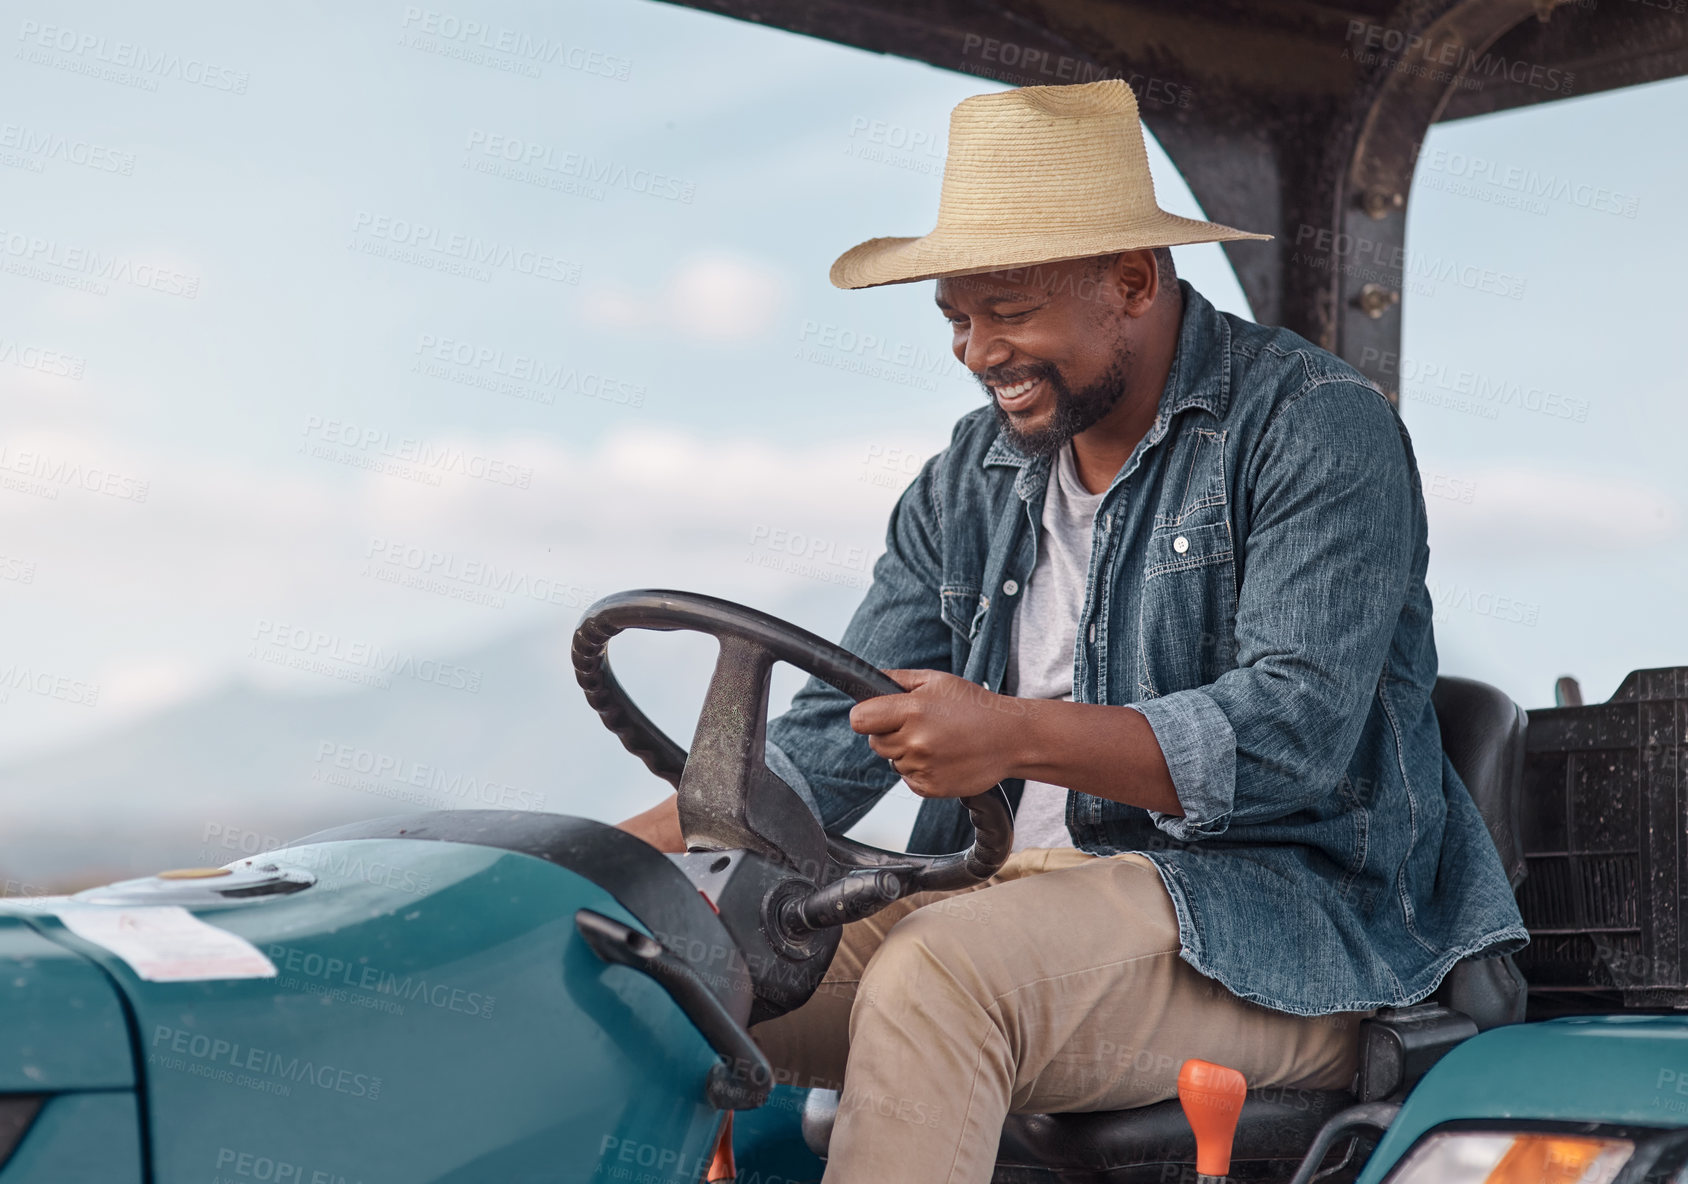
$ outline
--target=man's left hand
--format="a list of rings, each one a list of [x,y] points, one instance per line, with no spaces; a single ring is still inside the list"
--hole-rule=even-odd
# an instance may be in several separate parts
[[[925,797],[969,797],[984,791],[1011,774],[1012,754],[1029,701],[1000,695],[952,674],[931,670],[890,669],[884,672],[909,693],[881,696],[856,704],[849,716],[854,731],[867,734],[873,751],[892,760],[896,771],[915,793]]]

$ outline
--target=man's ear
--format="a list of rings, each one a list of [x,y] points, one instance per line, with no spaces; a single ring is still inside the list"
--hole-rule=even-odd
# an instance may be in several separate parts
[[[1121,252],[1110,267],[1110,281],[1126,315],[1140,318],[1153,306],[1160,291],[1159,270],[1155,262],[1153,249]]]

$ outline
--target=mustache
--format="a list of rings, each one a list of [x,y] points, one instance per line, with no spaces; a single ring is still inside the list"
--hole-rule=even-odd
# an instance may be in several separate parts
[[[1056,377],[1058,373],[1053,365],[1047,362],[1016,368],[991,368],[977,376],[981,386],[985,388],[987,394],[993,393],[991,388],[1014,385],[1025,380]]]

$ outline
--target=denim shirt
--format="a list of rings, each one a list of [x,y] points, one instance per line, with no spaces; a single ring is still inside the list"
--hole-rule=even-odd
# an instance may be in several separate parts
[[[1433,638],[1425,504],[1410,440],[1392,406],[1360,373],[1297,335],[1221,313],[1185,282],[1177,352],[1152,427],[1113,480],[1098,508],[1074,662],[1074,701],[1131,706],[1147,718],[1167,761],[1182,817],[1069,791],[1066,821],[1077,847],[1100,856],[1140,850],[1156,864],[1176,909],[1185,961],[1243,998],[1302,1016],[1410,1003],[1428,995],[1458,959],[1521,949],[1528,937],[1483,819],[1444,753],[1430,696],[1438,668]],[[928,461],[896,506],[872,583],[841,644],[881,668],[937,668],[999,691],[1007,666],[1011,617],[1033,568],[1050,460],[1024,456],[1000,434],[990,406],[961,418],[948,448]],[[849,700],[826,684],[811,680],[769,729],[769,765],[812,804],[831,833],[851,827],[898,779],[848,723]],[[931,853],[966,847],[972,827],[958,800],[926,800],[908,849]],[[1022,782],[1004,783],[1016,805]]]

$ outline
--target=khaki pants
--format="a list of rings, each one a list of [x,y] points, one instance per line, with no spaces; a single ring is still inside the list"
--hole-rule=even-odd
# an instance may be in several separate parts
[[[1342,1088],[1350,1083],[1357,1061],[1357,1012],[1306,1019],[1243,1001],[1181,960],[1176,914],[1155,867],[1140,854],[1098,858],[1069,848],[1022,850],[985,884],[955,892],[916,894],[848,927],[822,986],[802,1008],[752,1030],[776,1069],[776,1082],[842,1090],[825,1184],[989,1184],[1003,1118],[1009,1113],[1128,1109],[1174,1097],[1179,1069],[1186,1058],[1208,1059],[1242,1071],[1251,1087]]]

